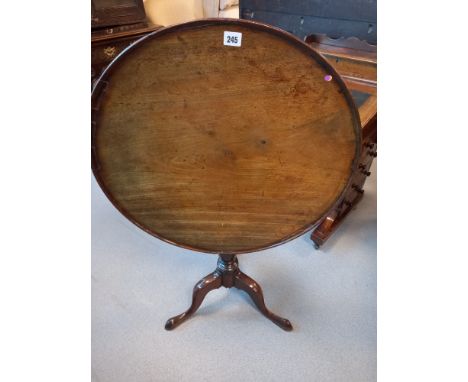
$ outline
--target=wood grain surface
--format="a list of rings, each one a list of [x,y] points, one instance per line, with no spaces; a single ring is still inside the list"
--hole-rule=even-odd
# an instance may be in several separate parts
[[[242,253],[263,249],[296,237],[317,223],[340,198],[348,184],[360,150],[360,128],[358,114],[342,81],[329,64],[307,45],[284,32],[252,22],[236,20],[202,20],[160,30],[144,38],[121,54],[97,82],[93,91],[93,168],[96,178],[109,198],[124,215],[147,232],[176,245],[212,253]],[[242,32],[242,46],[236,47],[223,45],[224,30]]]

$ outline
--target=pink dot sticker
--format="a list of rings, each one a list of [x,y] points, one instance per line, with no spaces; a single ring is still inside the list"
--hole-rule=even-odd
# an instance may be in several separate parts
[[[330,82],[332,80],[332,76],[328,74],[324,76],[324,80],[328,82]]]

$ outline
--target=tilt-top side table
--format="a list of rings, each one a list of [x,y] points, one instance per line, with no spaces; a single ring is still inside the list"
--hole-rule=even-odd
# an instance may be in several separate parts
[[[222,286],[239,288],[247,292],[264,315],[285,330],[292,330],[291,322],[270,312],[266,307],[260,285],[239,270],[237,255],[269,248],[293,239],[315,226],[343,196],[356,169],[361,147],[361,132],[358,113],[347,88],[335,70],[311,47],[284,31],[256,22],[226,19],[196,21],[162,29],[145,36],[120,53],[95,82],[92,94],[92,166],[96,179],[109,199],[128,219],[147,232],[167,242],[186,248],[219,255],[217,269],[194,286],[192,306],[185,312],[166,321],[166,329],[173,329],[196,311],[209,291]]]

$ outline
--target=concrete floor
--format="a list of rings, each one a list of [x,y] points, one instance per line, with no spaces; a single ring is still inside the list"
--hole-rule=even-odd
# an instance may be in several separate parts
[[[307,234],[274,249],[239,256],[241,269],[262,285],[267,306],[275,313],[289,319],[294,327],[294,332],[284,332],[260,314],[246,294],[237,290],[223,288],[210,293],[194,317],[171,332],[164,330],[164,323],[168,318],[185,310],[190,304],[193,285],[201,278],[215,269],[216,256],[191,252],[162,242],[138,229],[113,208],[93,179],[92,184],[92,381],[97,382],[128,382],[269,381],[367,382],[376,380],[376,169],[375,162],[363,200],[321,250],[315,250]]]

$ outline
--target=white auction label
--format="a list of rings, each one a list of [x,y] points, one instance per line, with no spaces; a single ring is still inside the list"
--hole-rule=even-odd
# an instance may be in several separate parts
[[[241,45],[242,37],[242,33],[238,32],[224,31],[224,45],[231,46],[240,47]]]

